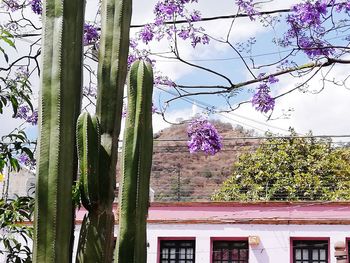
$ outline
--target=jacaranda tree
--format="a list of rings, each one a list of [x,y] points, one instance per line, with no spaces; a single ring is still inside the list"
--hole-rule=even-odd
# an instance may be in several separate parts
[[[310,0],[296,1],[292,7],[283,9],[273,9],[269,1],[232,0],[232,15],[212,17],[202,17],[199,11],[191,8],[198,0],[159,0],[154,7],[154,19],[141,25],[131,25],[131,0],[110,0],[96,1],[96,20],[84,22],[84,1],[52,0],[3,0],[1,4],[0,47],[1,58],[0,71],[0,115],[5,111],[12,111],[13,117],[22,120],[25,125],[36,125],[39,116],[40,139],[37,143],[26,136],[25,126],[3,137],[1,144],[0,161],[0,174],[6,174],[19,168],[19,162],[35,167],[34,153],[38,144],[37,185],[36,196],[34,262],[69,262],[72,258],[73,202],[72,187],[77,175],[77,152],[80,159],[80,175],[76,189],[89,213],[85,218],[81,235],[77,260],[105,262],[111,261],[113,221],[112,207],[117,157],[117,147],[123,104],[123,92],[127,70],[131,68],[129,90],[148,90],[147,100],[137,94],[135,101],[128,101],[128,124],[134,120],[147,121],[144,127],[126,125],[130,133],[139,134],[143,128],[149,136],[151,132],[149,113],[140,114],[146,106],[151,111],[149,97],[151,81],[158,90],[168,94],[157,106],[156,112],[165,116],[168,105],[178,100],[196,96],[219,95],[225,107],[207,107],[209,113],[234,110],[244,103],[251,103],[255,109],[269,117],[273,112],[277,99],[303,87],[324,69],[326,73],[322,75],[323,84],[329,82],[338,85],[345,85],[347,78],[341,79],[328,78],[329,73],[337,64],[348,65],[350,0]],[[116,260],[137,261],[145,252],[144,224],[140,224],[140,229],[133,229],[131,225],[123,227],[123,220],[129,221],[131,211],[137,211],[136,222],[145,221],[145,204],[135,208],[135,203],[140,197],[133,194],[134,188],[121,187],[120,210],[120,233],[125,235],[120,241]],[[215,43],[229,49],[238,57],[243,73],[238,77],[234,74],[223,72],[204,63],[185,60],[179,46],[187,43],[196,50],[199,46],[209,46]],[[234,38],[235,22],[247,18],[253,23],[259,23],[276,33],[270,44],[283,51],[284,55],[270,61],[259,61],[252,53],[252,49],[259,43],[258,39],[250,38],[245,42],[235,43]],[[127,132],[125,139],[123,163],[124,171],[124,182],[130,180],[129,173],[138,177],[131,182],[142,180],[143,195],[147,195],[149,180],[141,174],[148,173],[149,158],[144,158],[144,152],[149,152],[153,145],[142,136],[132,138]],[[206,120],[200,119],[191,122],[188,131],[190,152],[204,151],[209,154],[214,154],[221,149],[220,137],[214,127]],[[188,82],[181,83],[163,75],[157,67],[157,58],[175,60],[206,74],[216,80],[212,84]],[[219,37],[210,35],[200,23],[228,19],[232,22],[225,35]],[[274,95],[271,91],[280,78],[286,76],[303,77],[303,81],[290,90]],[[254,90],[251,98],[245,101],[237,101],[234,96],[243,92],[247,89]],[[157,41],[165,41],[170,50],[158,53],[151,45]],[[139,171],[132,165],[138,160],[143,160],[148,164]],[[41,81],[39,104],[35,94],[38,76]],[[92,114],[83,114],[76,125],[82,106]],[[125,242],[130,235],[137,236],[135,243]],[[27,41],[28,52],[23,54],[23,39]],[[92,244],[84,241],[91,236],[95,237]],[[91,156],[91,146],[98,156]],[[135,34],[129,38],[130,27]],[[130,161],[129,155],[138,156]],[[141,148],[131,149],[131,144]],[[102,235],[95,235],[96,228]],[[136,76],[132,73],[137,71],[141,76]],[[151,73],[151,64],[155,73]]]

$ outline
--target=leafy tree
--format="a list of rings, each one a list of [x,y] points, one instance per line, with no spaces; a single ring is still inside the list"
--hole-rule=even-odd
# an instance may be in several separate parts
[[[18,197],[13,200],[0,200],[0,229],[2,230],[0,236],[0,254],[6,254],[7,258],[5,263],[10,263],[14,262],[19,263],[28,263],[32,262],[31,249],[28,243],[32,238],[33,234],[33,226],[24,223],[32,220],[32,216],[34,208],[34,199],[29,197]],[[20,239],[24,240],[21,243]]]
[[[158,111],[164,118],[169,105],[180,98],[188,101],[188,97],[219,95],[226,107],[208,105],[200,103],[210,113],[235,110],[244,103],[251,103],[255,109],[271,117],[277,99],[296,90],[307,87],[307,83],[316,76],[320,76],[321,69],[326,69],[326,73],[322,75],[323,83],[330,82],[334,84],[346,86],[347,76],[342,79],[333,79],[329,73],[338,64],[344,66],[350,63],[348,56],[349,44],[348,28],[350,24],[350,0],[309,0],[299,1],[290,8],[272,10],[271,1],[247,0],[232,0],[232,15],[212,17],[202,17],[198,11],[192,9],[192,4],[199,0],[159,0],[154,7],[154,19],[141,25],[131,25],[136,31],[130,42],[130,51],[128,57],[128,66],[135,60],[142,59],[150,60],[156,69],[156,60],[160,58],[178,62],[195,69],[195,74],[201,72],[214,80],[209,84],[201,82],[194,83],[194,77],[188,82],[175,81],[156,70],[155,83],[160,95]],[[41,46],[42,14],[47,9],[42,7],[50,1],[34,0],[2,0],[0,4],[2,19],[0,33],[0,115],[6,107],[12,107],[13,117],[20,119],[27,124],[36,125],[38,113],[31,83],[36,83],[39,76],[45,75],[45,68],[41,68],[38,61],[44,57],[45,51]],[[96,0],[95,21],[85,21],[83,42],[84,48],[84,105],[96,104],[96,97],[97,69],[98,59],[96,55],[98,50],[105,50],[100,42],[101,22],[101,1]],[[195,48],[209,46],[213,42],[221,47],[228,48],[239,61],[242,68],[240,75],[233,71],[225,71],[197,61],[189,61],[182,54],[181,45],[186,43]],[[259,59],[253,51],[258,43],[257,39],[251,37],[245,42],[235,42],[235,24],[242,18],[248,18],[254,23],[260,23],[276,35],[270,43],[281,52],[269,61]],[[4,137],[1,145],[0,160],[0,174],[4,170],[19,169],[18,159],[21,163],[33,162],[35,148],[30,148],[25,133],[17,132]],[[220,148],[219,137],[211,126],[203,121],[204,126],[187,133],[191,138],[189,148],[193,151],[200,149],[210,153]],[[231,25],[222,36],[210,35],[200,23],[228,18]],[[275,94],[271,92],[275,83],[283,76],[305,78],[289,90]],[[18,56],[10,55],[17,46],[18,40],[25,40],[28,45],[27,52],[17,52]],[[168,50],[152,50],[150,43],[156,41],[166,41]],[[244,98],[252,94],[247,101],[237,100],[235,95],[244,93]],[[97,104],[110,105],[105,99]],[[116,38],[109,31],[107,35],[116,40]],[[232,68],[238,66],[234,58]],[[262,41],[260,46],[265,47],[266,43]],[[281,27],[288,29],[281,33]],[[117,155],[113,149],[111,156]],[[58,6],[61,1],[54,1]],[[203,77],[196,77],[200,82]],[[115,0],[116,5],[122,1]]]
[[[271,137],[261,143],[255,151],[242,154],[239,159],[233,166],[233,173],[231,177],[225,181],[219,190],[212,197],[213,200],[219,201],[226,201],[235,200],[239,201],[298,200],[350,200],[350,149],[338,147],[331,147],[331,139],[316,140],[311,133],[305,137],[298,137],[292,129],[290,137]]]

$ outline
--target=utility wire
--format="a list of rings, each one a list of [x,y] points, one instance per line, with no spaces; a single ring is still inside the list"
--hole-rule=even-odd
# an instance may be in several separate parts
[[[325,139],[332,138],[350,138],[350,135],[343,134],[341,135],[305,135],[287,136],[289,135],[283,136],[257,136],[237,137],[233,137],[223,138],[224,141],[243,140],[254,140],[273,139],[292,139],[303,138],[307,139],[320,138],[318,139],[327,138]],[[164,139],[154,139],[154,141],[164,141],[164,142],[168,141],[181,142],[185,142],[189,140],[185,138],[181,139],[166,138]]]
[[[217,110],[212,110],[214,113],[241,125],[252,128],[256,130],[258,130],[262,132],[266,132],[266,130],[264,130],[255,126],[251,125],[241,121],[234,119],[233,118],[226,115]],[[197,100],[197,106],[202,109],[207,110],[209,109],[207,108],[213,108],[214,106],[207,104],[208,106],[199,105],[204,103]],[[192,99],[188,98],[180,97],[178,98],[192,105],[194,105],[195,101],[195,99],[191,98]],[[159,87],[156,87],[162,91],[172,95],[176,97],[176,96],[180,96],[179,95],[175,93]],[[271,128],[275,128],[277,127],[271,127],[273,126],[267,124],[263,124],[263,125]],[[281,128],[278,128],[284,131],[288,131]],[[261,124],[263,123],[259,122],[259,124]],[[253,122],[257,122],[259,121],[255,121]]]

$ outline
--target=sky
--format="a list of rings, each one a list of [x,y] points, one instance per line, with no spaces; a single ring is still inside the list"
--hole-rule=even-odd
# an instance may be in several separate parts
[[[267,116],[255,111],[250,103],[244,104],[238,109],[231,113],[225,113],[211,114],[210,118],[219,119],[225,122],[229,122],[234,125],[238,124],[248,129],[255,129],[257,133],[262,134],[267,130],[281,134],[288,134],[288,127],[294,127],[298,133],[302,134],[312,130],[315,135],[325,135],[350,134],[350,124],[348,116],[350,112],[350,89],[329,84],[321,92],[314,94],[296,91],[277,100],[275,109],[272,116],[272,120],[267,120]],[[180,43],[179,48],[182,56],[186,59],[214,69],[228,75],[236,82],[245,80],[248,74],[244,69],[240,60],[216,61],[211,60],[237,56],[227,46],[213,42],[210,46],[205,46],[194,49],[189,43]],[[254,47],[253,54],[260,54],[269,53],[277,50],[270,42],[275,33],[257,23],[253,23],[248,19],[241,19],[235,22],[230,40],[234,42],[243,42],[253,36],[263,43]],[[161,59],[157,63],[157,68],[176,82],[188,84],[206,84],[223,83],[215,77],[177,62],[171,62]],[[197,114],[201,114],[203,105],[214,105],[219,109],[225,105],[215,96],[209,97],[194,97],[192,101],[176,101],[170,105],[166,115],[167,120],[174,122],[188,119]],[[199,9],[203,17],[233,14],[237,10],[232,0],[199,0],[198,4],[193,5],[193,9]],[[156,1],[152,0],[147,1],[134,0],[132,24],[142,24],[153,20],[153,8]],[[215,20],[217,21],[203,23],[207,33],[216,37],[221,37],[226,34],[230,24],[230,20]],[[300,83],[301,79],[293,79],[287,76],[280,78],[279,82],[274,86],[272,91],[275,96],[291,88]],[[0,117],[0,134],[7,133],[16,127],[20,122],[11,118],[11,113],[8,111]],[[274,9],[285,8],[299,1],[291,0],[274,0],[265,5],[264,9]],[[96,12],[96,0],[87,0],[86,13],[87,20],[93,20]],[[169,126],[167,122],[163,121],[160,115],[155,114],[153,118],[154,131],[156,132]],[[336,66],[332,73],[335,79],[344,78],[349,70],[346,65]],[[317,91],[322,88],[322,84],[319,80],[321,76],[316,76],[310,84],[310,90]],[[233,99],[237,102],[249,100],[252,95],[247,89]],[[168,50],[168,44],[164,41],[151,44],[152,50]],[[163,92],[156,90],[154,96],[155,103],[169,97]],[[14,56],[24,52],[27,44],[19,41],[17,51],[12,51]],[[36,93],[39,85],[38,79],[33,79],[32,84]],[[275,57],[263,56],[260,61],[266,61]],[[34,136],[37,128],[30,128],[30,133]],[[290,114],[288,118],[281,117],[286,112]],[[284,27],[276,29],[283,31]],[[197,62],[199,60],[210,60]]]

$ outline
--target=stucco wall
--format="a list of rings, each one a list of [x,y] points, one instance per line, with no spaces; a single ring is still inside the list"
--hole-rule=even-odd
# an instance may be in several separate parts
[[[350,226],[346,225],[248,225],[227,225],[223,224],[209,225],[179,225],[157,224],[153,224],[148,226],[148,240],[149,244],[148,253],[148,263],[157,263],[158,243],[158,237],[196,237],[196,263],[210,263],[210,237],[238,237],[259,236],[260,240],[260,245],[256,247],[249,247],[249,263],[290,263],[290,237],[330,237],[330,263],[335,263],[334,250],[334,243],[338,241],[345,241],[345,237],[350,237]]]
[[[191,224],[182,225],[178,224],[150,224],[148,227],[148,263],[157,263],[158,245],[158,237],[195,237],[196,243],[196,263],[210,263],[210,237],[237,237],[260,236],[260,245],[256,247],[249,247],[249,263],[290,263],[290,237],[330,237],[330,263],[336,263],[334,255],[334,243],[338,241],[345,241],[345,237],[350,237],[350,226],[346,225],[251,225],[219,224],[213,225],[199,224],[195,225]],[[78,225],[76,231],[76,237],[75,244],[76,244],[80,228]],[[6,262],[4,255],[0,255],[0,262]],[[114,232],[117,236],[117,225]]]

